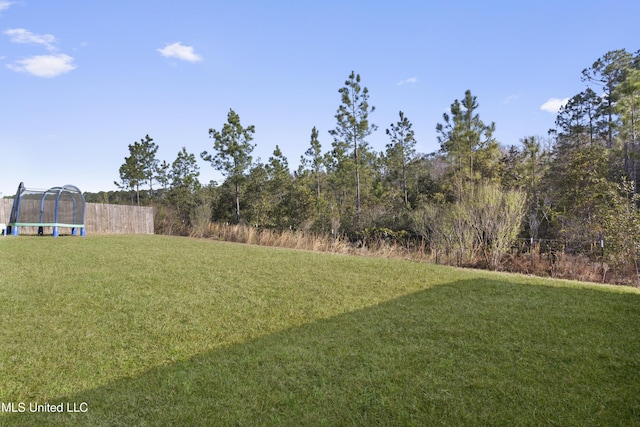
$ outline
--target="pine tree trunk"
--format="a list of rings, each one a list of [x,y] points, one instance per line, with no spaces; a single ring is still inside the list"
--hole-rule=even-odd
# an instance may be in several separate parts
[[[320,182],[320,170],[317,166],[316,169],[316,173],[317,191],[317,200],[319,203],[321,193]]]
[[[360,195],[360,185],[359,156],[357,146],[357,140],[354,136],[354,146],[356,174],[356,227],[359,228],[360,226],[360,216],[361,212]]]
[[[402,160],[402,174],[403,186],[404,198],[405,206],[409,207],[408,206],[408,193],[407,189],[406,168],[406,164],[404,155],[404,151],[403,153]]]
[[[235,186],[235,192],[236,212],[236,223],[240,224],[240,214],[239,195],[239,184],[236,179]]]

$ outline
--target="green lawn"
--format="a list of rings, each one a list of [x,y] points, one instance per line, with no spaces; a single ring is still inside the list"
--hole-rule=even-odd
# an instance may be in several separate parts
[[[406,261],[332,255],[164,236],[22,237],[0,237],[0,402],[5,410],[0,416],[0,425],[247,425],[366,425],[580,425],[640,425],[640,292],[627,288],[582,284],[451,268]],[[67,404],[87,412],[31,413],[30,404]],[[24,405],[25,413],[7,412],[11,405]]]

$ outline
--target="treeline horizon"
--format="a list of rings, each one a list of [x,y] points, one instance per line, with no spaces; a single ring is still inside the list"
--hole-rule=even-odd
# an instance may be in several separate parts
[[[375,110],[368,90],[357,73],[352,71],[338,92],[335,129],[329,130],[329,144],[315,127],[311,129],[308,145],[297,170],[290,170],[288,160],[277,144],[267,162],[256,162],[252,159],[254,126],[242,124],[239,113],[230,108],[226,122],[208,130],[213,148],[198,155],[224,176],[223,183],[200,183],[196,155],[183,147],[172,164],[155,158],[158,147],[149,135],[129,146],[129,154],[119,171],[118,191],[85,193],[88,202],[154,204],[159,232],[189,235],[191,228],[205,221],[239,223],[261,228],[345,235],[356,241],[375,233],[401,239],[418,238],[432,249],[447,253],[460,266],[480,258],[487,267],[499,269],[504,256],[517,240],[563,242],[563,251],[576,251],[587,242],[607,243],[606,268],[633,270],[637,276],[640,250],[640,215],[638,209],[640,113],[640,51],[630,53],[623,49],[608,52],[580,72],[585,89],[571,98],[558,112],[554,128],[546,135],[523,135],[519,145],[501,146],[494,136],[496,124],[478,116],[479,100],[468,90],[452,104],[436,127],[440,151],[430,154],[418,153],[411,120],[400,110],[395,122],[381,130],[369,118]],[[389,140],[383,152],[374,152],[366,140],[375,131],[384,131]]]

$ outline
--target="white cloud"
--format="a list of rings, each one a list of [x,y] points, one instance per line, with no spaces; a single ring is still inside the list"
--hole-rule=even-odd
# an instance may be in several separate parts
[[[50,34],[44,34],[40,35],[32,33],[25,29],[19,28],[14,29],[9,29],[4,32],[6,35],[10,36],[10,41],[15,43],[32,44],[37,44],[43,46],[50,51],[56,50],[54,44],[56,40],[54,36]]]
[[[407,78],[398,82],[397,85],[400,86],[406,84],[415,85],[417,82],[417,78],[415,77],[409,77],[411,78]]]
[[[169,44],[161,49],[156,49],[162,56],[170,58],[175,58],[189,62],[197,62],[202,61],[202,57],[194,52],[194,48],[191,46],[186,46],[181,44],[181,42],[175,42],[177,43]]]
[[[508,104],[515,100],[519,98],[519,95],[515,94],[512,94],[503,99],[503,104]]]
[[[4,0],[0,0],[0,11],[7,10],[12,3],[12,2]]]
[[[569,100],[569,98],[560,99],[558,98],[551,98],[545,102],[540,108],[541,110],[556,114],[558,112],[560,108],[564,106]]]
[[[56,41],[55,35],[47,34],[35,34],[23,28],[6,29],[3,33],[10,37],[10,41],[14,43],[27,44],[33,44],[41,46],[51,53],[48,55],[38,55],[19,60],[7,65],[7,68],[17,72],[24,72],[35,76],[49,78],[73,71],[77,67],[73,64],[74,58],[68,55],[59,53],[55,45]],[[0,0],[0,6],[8,2]]]
[[[7,65],[8,68],[17,72],[24,72],[39,77],[51,78],[74,70],[76,67],[73,63],[73,59],[71,56],[64,54],[58,54],[54,55],[39,55],[17,61],[12,64]]]

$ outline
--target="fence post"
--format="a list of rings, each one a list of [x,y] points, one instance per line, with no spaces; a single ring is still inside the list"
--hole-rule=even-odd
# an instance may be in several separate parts
[[[531,261],[531,265],[532,273],[535,269],[535,254],[534,239],[532,236],[530,239],[530,251],[531,257],[530,255]]]

